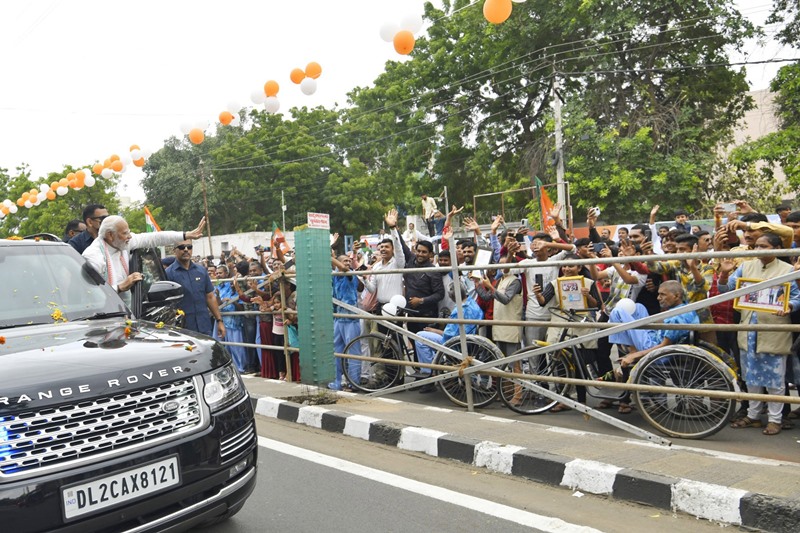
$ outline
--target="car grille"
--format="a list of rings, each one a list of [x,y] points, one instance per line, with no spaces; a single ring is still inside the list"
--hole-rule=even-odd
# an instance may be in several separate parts
[[[247,448],[253,443],[255,436],[254,424],[250,423],[240,430],[232,434],[222,438],[220,444],[220,455],[223,463],[237,456],[241,452]]]
[[[194,430],[203,425],[204,415],[200,405],[195,381],[191,378],[120,394],[12,416],[0,417],[0,476],[15,476],[70,467],[83,459],[114,451],[133,448],[158,441],[167,440]],[[165,403],[170,409],[164,409]]]

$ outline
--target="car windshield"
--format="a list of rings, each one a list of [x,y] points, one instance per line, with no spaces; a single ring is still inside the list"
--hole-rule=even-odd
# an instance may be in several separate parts
[[[32,246],[0,246],[0,328],[78,319],[100,314],[129,312],[116,292],[104,283],[99,283],[99,276],[92,276],[89,265],[70,246],[43,244]]]

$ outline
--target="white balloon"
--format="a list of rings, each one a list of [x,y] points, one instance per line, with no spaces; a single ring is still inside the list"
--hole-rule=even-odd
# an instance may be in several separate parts
[[[110,168],[104,168],[102,172],[101,171],[101,176],[106,179],[112,178],[113,172]]]
[[[232,114],[237,115],[241,109],[239,102],[235,101],[229,101],[226,106],[226,110]]]
[[[86,187],[91,187],[95,185],[96,181],[94,177],[94,176],[89,175],[85,178],[84,183]]]
[[[46,194],[45,192],[41,192],[37,194],[37,199],[39,203],[45,200],[46,198]]]
[[[188,134],[191,130],[193,126],[190,122],[182,122],[180,125],[180,131],[181,131],[183,135],[188,135]]]
[[[46,193],[49,189],[50,191],[50,186],[44,183],[42,184],[40,184],[39,189],[40,191]]]
[[[381,26],[379,31],[381,39],[387,42],[393,42],[394,37],[396,33],[401,29],[396,23],[387,22]]]
[[[91,169],[86,168],[81,170],[85,171],[84,172],[85,177],[88,177],[92,175],[92,173]]]
[[[68,192],[68,188],[66,187],[61,186],[56,189],[56,191],[57,195],[62,196],[66,195]]]
[[[25,201],[24,206],[25,207],[29,209],[34,205],[29,201]]]
[[[310,78],[306,78],[300,83],[301,91],[306,95],[311,95],[315,93],[317,89],[317,83],[315,79]]]
[[[412,14],[405,17],[401,20],[400,27],[402,29],[407,30],[414,34],[418,33],[422,28],[423,24],[423,20],[421,16],[416,14]]]
[[[250,96],[252,102],[257,105],[260,105],[264,103],[267,97],[263,90],[264,89],[259,89],[252,92]]]
[[[14,204],[10,199],[6,199],[3,201],[3,205],[8,208],[11,208]]]
[[[265,103],[265,109],[267,113],[274,114],[279,110],[280,106],[280,102],[278,98],[274,96],[270,97],[267,97]]]
[[[18,212],[18,207],[17,205],[12,203],[11,207],[10,205],[9,208],[9,212],[13,214]]]
[[[137,149],[135,149],[130,152],[130,157],[132,161],[136,161],[140,159],[142,157],[141,154],[141,150]]]
[[[129,167],[129,164],[124,162],[123,167],[119,172],[121,174],[126,172]]]
[[[124,155],[120,157],[120,161],[123,163],[123,167],[129,165],[132,161],[132,157],[128,154],[122,154]]]
[[[633,315],[636,309],[636,303],[632,299],[628,298],[622,298],[617,302],[616,307],[623,311],[627,312],[628,314]]]
[[[396,305],[390,302],[385,304],[382,307],[382,314],[386,316],[396,316],[398,310]]]
[[[393,296],[392,296],[389,302],[393,304],[397,307],[401,307],[405,308],[406,306],[406,298],[402,295],[398,294]]]

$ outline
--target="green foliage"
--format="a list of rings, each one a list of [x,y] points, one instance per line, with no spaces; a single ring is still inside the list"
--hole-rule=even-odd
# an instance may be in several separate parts
[[[62,238],[67,223],[73,219],[81,219],[83,207],[91,203],[104,204],[111,214],[119,213],[119,203],[115,193],[117,179],[113,178],[109,180],[98,178],[95,186],[77,191],[70,189],[66,196],[57,196],[53,201],[46,201],[32,208],[19,207],[17,214],[10,214],[0,221],[0,238],[14,235],[23,236],[38,233],[50,233]],[[20,197],[23,192],[39,187],[39,183],[50,184],[63,178],[69,173],[79,170],[71,167],[66,167],[59,173],[50,173],[43,182],[34,182],[26,168],[17,169],[16,175],[9,175],[5,169],[0,169],[0,190],[5,190],[8,198],[14,200]]]

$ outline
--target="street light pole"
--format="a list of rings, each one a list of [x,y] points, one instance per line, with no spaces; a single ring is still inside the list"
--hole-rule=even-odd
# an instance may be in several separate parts
[[[199,165],[201,178],[204,206],[206,224],[208,231],[208,235],[209,255],[214,255],[212,241],[212,232],[211,225],[208,208],[206,180],[205,176],[204,167],[202,158]]]

